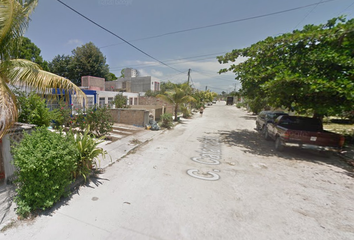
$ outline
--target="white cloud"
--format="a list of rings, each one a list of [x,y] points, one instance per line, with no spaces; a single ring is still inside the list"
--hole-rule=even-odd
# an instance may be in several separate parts
[[[151,71],[151,75],[157,77],[162,77],[164,75],[163,72],[153,69]]]
[[[79,46],[83,45],[83,41],[82,41],[78,39],[70,39],[66,44],[66,45],[70,45]]]

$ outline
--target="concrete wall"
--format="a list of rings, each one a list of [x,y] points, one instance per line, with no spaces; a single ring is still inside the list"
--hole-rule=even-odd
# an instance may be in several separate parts
[[[86,88],[90,90],[97,90],[104,91],[105,89],[105,80],[106,79],[97,77],[89,76],[85,76],[81,77],[81,86]]]
[[[161,116],[164,112],[165,111],[165,107],[164,106],[148,105],[133,105],[135,106],[130,106],[130,109],[137,109],[150,111],[148,112],[153,115],[155,121],[159,121],[161,117]]]
[[[118,80],[112,81],[106,81],[105,84],[105,90],[107,91],[111,91],[119,89],[122,89],[122,84],[123,80],[119,79]]]
[[[150,76],[138,77],[129,77],[125,76],[127,77],[114,81],[109,81],[105,82],[105,87],[107,91],[113,91],[118,89],[122,89],[126,91],[127,92],[132,92],[136,93],[141,92],[146,92],[149,90],[155,91],[159,91],[160,89],[160,81],[157,79]]]
[[[149,119],[149,111],[141,109],[110,109],[112,118],[115,123],[120,123],[138,126],[144,127],[148,123]]]
[[[174,113],[174,105],[166,102],[158,98],[154,97],[145,97],[145,96],[139,98],[139,105],[146,106],[155,106],[155,108],[158,108],[159,105],[162,109],[162,105],[163,107],[164,113],[169,113],[173,115]]]

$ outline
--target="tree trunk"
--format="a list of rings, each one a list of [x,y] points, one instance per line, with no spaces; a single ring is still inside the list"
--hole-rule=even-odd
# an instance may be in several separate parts
[[[176,104],[175,107],[175,117],[174,121],[177,121],[177,114],[178,108],[178,104]]]
[[[314,112],[313,118],[318,119],[322,120],[321,121],[322,123],[324,116],[324,114],[320,114],[316,112]]]

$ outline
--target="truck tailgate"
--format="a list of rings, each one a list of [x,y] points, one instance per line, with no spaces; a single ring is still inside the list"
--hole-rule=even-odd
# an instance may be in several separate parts
[[[325,131],[316,132],[293,130],[288,130],[288,138],[287,142],[295,142],[305,144],[320,146],[335,147],[340,147],[340,142],[341,136],[338,134],[333,133]]]

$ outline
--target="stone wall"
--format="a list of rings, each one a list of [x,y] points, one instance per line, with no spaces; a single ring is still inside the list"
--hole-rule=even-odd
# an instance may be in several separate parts
[[[144,109],[110,109],[112,118],[115,123],[120,123],[138,126],[144,127],[148,123],[149,119],[149,111]]]

